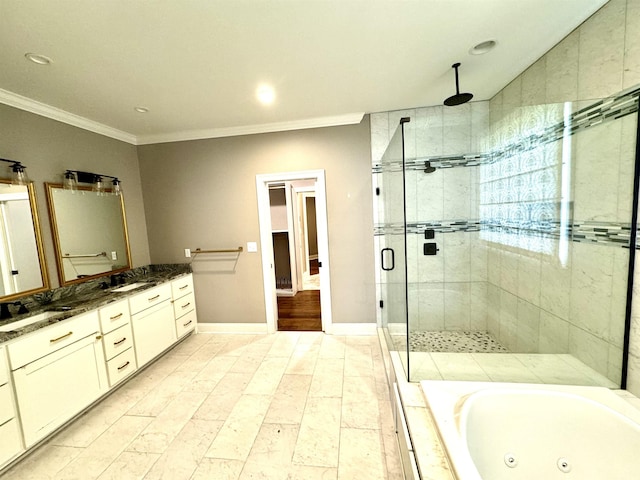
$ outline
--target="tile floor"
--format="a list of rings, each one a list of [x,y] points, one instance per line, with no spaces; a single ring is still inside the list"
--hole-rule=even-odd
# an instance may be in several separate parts
[[[472,353],[410,352],[411,378],[412,383],[422,380],[443,380],[504,382],[598,386],[610,388],[620,388],[616,384],[569,354],[525,354],[503,353]]]
[[[272,335],[193,335],[52,438],[4,475],[3,480],[48,479],[118,479],[222,480],[229,479],[332,479],[401,480],[402,476],[382,356],[377,336],[331,336],[316,332],[279,332]]]

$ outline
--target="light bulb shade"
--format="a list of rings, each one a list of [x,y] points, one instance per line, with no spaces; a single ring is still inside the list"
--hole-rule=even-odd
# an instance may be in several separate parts
[[[100,195],[104,193],[104,185],[102,177],[99,175],[95,175],[92,190]]]
[[[15,185],[28,185],[29,181],[26,172],[26,168],[21,163],[17,162],[12,165],[12,183]]]
[[[118,178],[114,178],[112,182],[112,194],[118,196],[122,194],[122,191],[121,182]]]
[[[75,173],[70,171],[68,171],[64,173],[63,189],[73,192],[77,191],[77,179]]]

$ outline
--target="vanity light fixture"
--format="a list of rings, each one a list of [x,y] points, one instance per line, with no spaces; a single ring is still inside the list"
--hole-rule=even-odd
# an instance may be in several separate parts
[[[0,161],[10,163],[12,164],[10,168],[11,168],[12,172],[11,178],[14,185],[28,185],[29,181],[25,170],[26,168],[21,162],[12,160],[4,159],[0,158]]]
[[[66,190],[75,191],[78,183],[92,184],[92,191],[96,192],[99,194],[109,193],[118,196],[122,194],[122,190],[121,181],[116,177],[108,175],[74,170],[66,170],[64,174],[63,188]],[[111,192],[105,192],[104,179],[105,178],[111,179]]]

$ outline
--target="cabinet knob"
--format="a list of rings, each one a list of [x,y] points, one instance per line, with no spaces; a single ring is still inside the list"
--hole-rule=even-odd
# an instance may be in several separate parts
[[[99,340],[103,338],[103,336],[101,335],[97,335],[96,338],[96,340]]]

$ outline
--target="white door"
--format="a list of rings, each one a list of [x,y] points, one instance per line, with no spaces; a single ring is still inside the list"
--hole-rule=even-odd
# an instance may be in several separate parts
[[[256,183],[259,215],[261,247],[267,328],[270,333],[277,331],[277,304],[275,278],[273,268],[273,249],[271,237],[271,218],[269,196],[269,184],[300,180],[311,180],[316,182],[316,212],[318,247],[318,259],[321,264],[320,273],[320,299],[322,315],[322,330],[326,333],[331,333],[332,321],[329,253],[325,174],[324,170],[303,171],[256,175]]]

